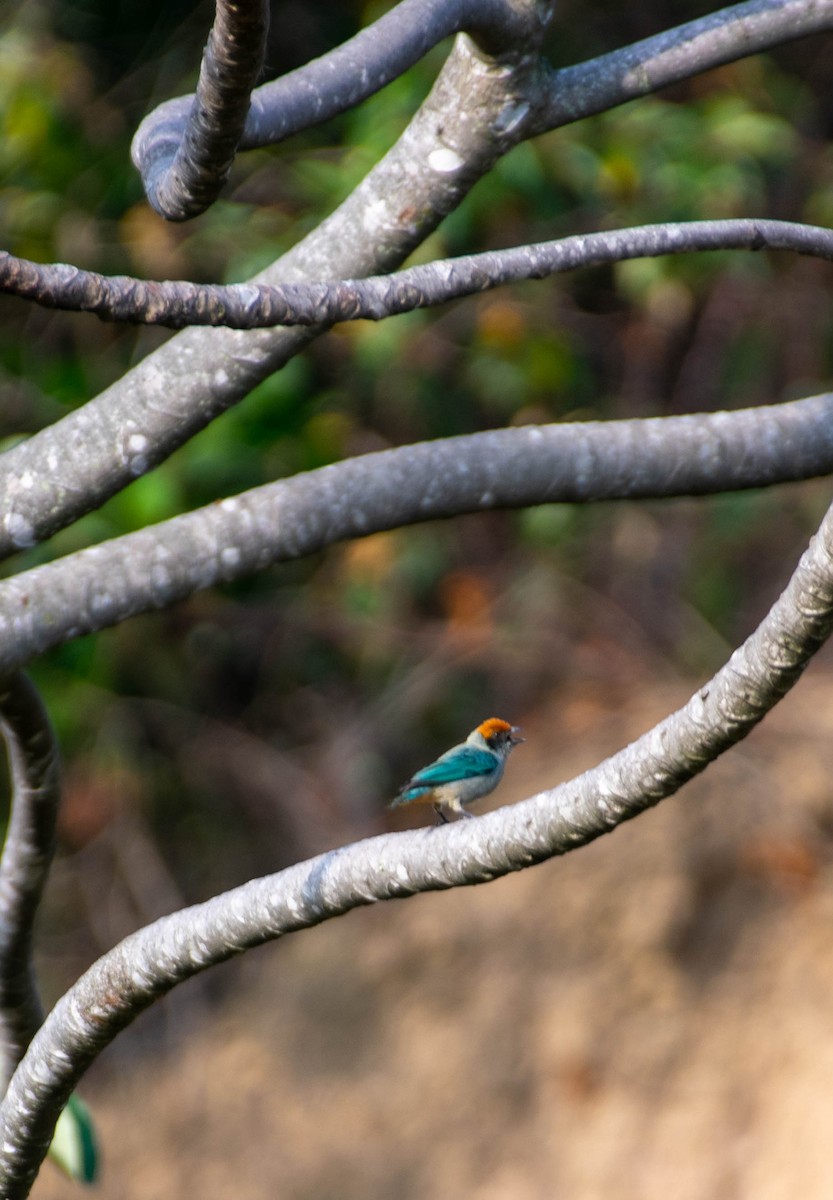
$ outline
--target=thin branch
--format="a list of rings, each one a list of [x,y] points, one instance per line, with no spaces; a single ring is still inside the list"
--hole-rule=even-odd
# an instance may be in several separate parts
[[[9,670],[74,637],[109,627],[134,615],[170,606],[197,590],[244,577],[271,564],[308,555],[340,540],[461,513],[546,503],[706,494],[802,479],[833,471],[833,394],[780,405],[695,416],[521,427],[414,445],[363,456],[251,490],[206,507],[76,553],[0,582],[0,672]]]
[[[529,39],[529,5],[512,0],[404,0],[354,37],[321,57],[256,90],[248,100],[256,69],[245,91],[245,109],[249,109],[243,130],[245,82],[241,81],[238,118],[234,125],[234,139],[228,136],[224,151],[229,157],[221,178],[214,170],[217,186],[181,199],[182,188],[169,186],[166,175],[186,153],[185,145],[192,133],[194,98],[188,95],[164,102],[145,118],[134,137],[131,153],[153,207],[168,219],[179,220],[199,214],[212,203],[225,179],[239,141],[241,150],[274,144],[351,109],[395,80],[442,40],[466,29],[487,53],[502,54],[517,48]],[[212,31],[215,53],[222,40]],[[204,74],[212,46],[210,40],[203,66]],[[163,191],[158,176],[165,171]]]
[[[750,731],[792,686],[833,627],[833,512],[831,508],[783,593],[759,627],[709,683],[698,690],[688,703],[637,741],[579,778],[518,804],[466,822],[374,838],[333,851],[170,916],[128,937],[91,967],[51,1011],[12,1080],[0,1111],[0,1191],[9,1200],[26,1196],[46,1148],[59,1110],[87,1067],[116,1034],[177,983],[250,948],[373,903],[451,887],[483,883],[584,845],[667,797]]]
[[[0,863],[0,1084],[1,1094],[43,1018],[32,966],[32,940],[34,919],[55,849],[55,830],[59,799],[59,755],[50,722],[35,687],[23,675],[15,674],[0,683],[0,726],[7,747],[12,787],[10,817]]]
[[[170,220],[181,221],[203,212],[217,197],[228,176],[245,126],[252,90],[262,68],[269,18],[269,0],[249,0],[245,3],[217,0],[216,16],[203,57],[196,95],[187,97],[181,112],[181,121],[173,123],[163,115],[151,131],[141,126],[134,140],[133,155],[140,160],[146,194],[155,210]]]
[[[645,257],[731,249],[785,250],[833,261],[833,231],[823,227],[754,218],[659,224],[572,236],[563,239],[435,261],[387,275],[358,279],[275,285],[199,285],[184,281],[153,282],[121,276],[108,277],[64,264],[40,265],[0,252],[0,289],[48,307],[92,312],[105,319],[127,320],[178,328],[195,325],[222,326],[236,329],[321,325],[361,319],[378,320],[490,290],[508,283],[543,278],[577,269]]]
[[[578,65],[550,71],[545,102],[536,108],[533,133],[538,134],[608,109],[719,66],[800,38],[833,29],[833,0],[748,0]]]

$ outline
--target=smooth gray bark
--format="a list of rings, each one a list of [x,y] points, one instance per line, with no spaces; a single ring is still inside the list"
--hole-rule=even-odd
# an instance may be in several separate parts
[[[139,613],[165,608],[198,590],[243,577],[275,563],[308,555],[340,540],[467,512],[551,503],[699,495],[803,479],[833,471],[833,396],[826,395],[771,407],[682,417],[530,426],[471,435],[366,455],[261,487],[21,573],[0,583],[0,671],[11,670],[67,640],[114,625]]]

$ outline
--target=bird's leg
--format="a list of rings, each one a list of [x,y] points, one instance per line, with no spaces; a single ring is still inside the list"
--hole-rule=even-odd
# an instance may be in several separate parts
[[[475,815],[466,810],[459,798],[455,797],[446,803],[446,806],[449,811],[454,813],[457,819],[463,818],[468,819],[472,819]]]
[[[436,804],[433,806],[438,818],[436,825],[441,826],[450,822],[444,812],[441,805]]]

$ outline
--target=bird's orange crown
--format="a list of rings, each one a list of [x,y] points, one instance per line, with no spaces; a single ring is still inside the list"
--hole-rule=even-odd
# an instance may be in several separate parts
[[[477,732],[481,734],[484,739],[488,740],[498,734],[508,732],[513,728],[510,724],[502,719],[494,718],[489,718],[477,727]]]

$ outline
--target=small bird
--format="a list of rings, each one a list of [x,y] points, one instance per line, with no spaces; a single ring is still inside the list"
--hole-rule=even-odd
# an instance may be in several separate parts
[[[518,728],[501,719],[490,718],[477,727],[464,742],[447,751],[434,762],[416,772],[401,788],[389,808],[414,803],[432,803],[442,822],[448,822],[447,812],[452,812],[462,817],[471,817],[464,807],[494,790],[502,778],[506,759],[514,746],[525,741],[519,734]]]

